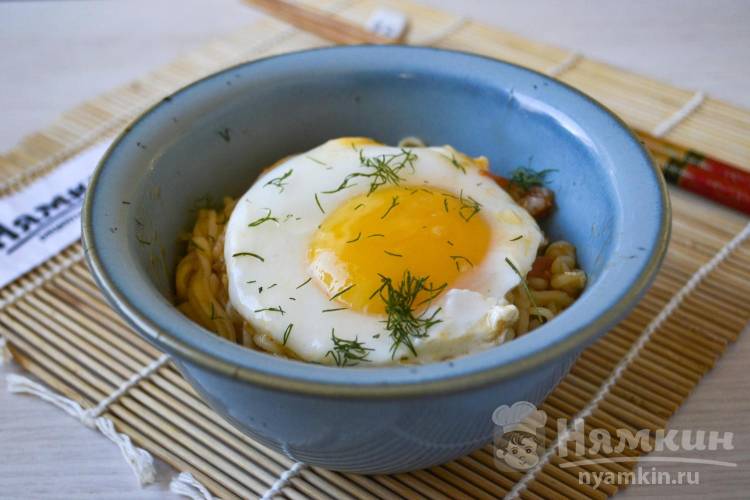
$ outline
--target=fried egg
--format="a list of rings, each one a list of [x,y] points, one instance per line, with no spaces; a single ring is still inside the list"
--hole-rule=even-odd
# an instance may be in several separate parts
[[[225,256],[231,305],[243,316],[261,338],[289,356],[311,362],[338,365],[368,365],[441,360],[488,348],[507,340],[519,311],[504,298],[531,268],[543,236],[534,219],[486,174],[487,159],[467,157],[448,146],[403,148],[386,146],[364,138],[335,139],[303,154],[284,159],[266,170],[239,200],[228,223],[225,238]]]

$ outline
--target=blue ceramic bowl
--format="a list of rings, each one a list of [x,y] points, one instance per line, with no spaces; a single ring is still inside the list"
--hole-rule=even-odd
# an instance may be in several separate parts
[[[398,46],[355,46],[292,53],[244,64],[208,77],[181,90],[147,111],[114,142],[93,176],[84,209],[83,233],[91,269],[108,299],[141,335],[169,354],[214,409],[252,437],[300,461],[332,469],[365,473],[392,473],[427,467],[461,456],[487,443],[493,434],[492,412],[497,406],[523,400],[539,404],[566,373],[579,353],[631,309],[653,278],[665,252],[669,231],[668,199],[659,172],[626,126],[592,99],[553,79],[517,66],[466,53]],[[412,134],[432,144],[449,144],[471,155],[487,155],[495,172],[504,174],[521,165],[556,169],[550,180],[560,206],[544,227],[551,237],[573,241],[590,284],[575,304],[547,325],[505,345],[450,361],[417,366],[342,369],[281,359],[233,345],[190,321],[173,306],[173,270],[180,255],[179,235],[191,227],[196,200],[243,194],[263,167],[286,155],[303,151],[338,136],[370,136],[389,144]]]

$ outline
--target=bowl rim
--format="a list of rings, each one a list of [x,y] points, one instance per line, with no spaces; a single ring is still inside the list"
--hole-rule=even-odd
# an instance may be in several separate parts
[[[312,395],[358,398],[386,398],[435,395],[481,387],[531,370],[584,346],[626,314],[651,284],[666,253],[671,230],[671,207],[665,181],[659,170],[626,123],[600,102],[569,85],[544,74],[517,64],[465,51],[393,44],[387,46],[363,44],[309,49],[270,56],[234,65],[187,84],[151,106],[137,116],[116,136],[99,162],[90,180],[82,211],[82,238],[86,257],[95,280],[112,306],[143,336],[171,354],[209,370],[265,388]],[[506,362],[463,373],[455,373],[445,370],[443,376],[399,382],[382,382],[368,383],[366,377],[359,377],[360,383],[342,379],[341,375],[362,372],[385,374],[406,369],[402,366],[389,366],[343,369],[278,358],[274,358],[275,365],[282,367],[290,363],[303,364],[311,370],[323,370],[330,373],[325,382],[286,375],[279,369],[274,372],[257,370],[251,363],[238,364],[222,358],[205,342],[201,345],[190,345],[138,310],[117,285],[108,272],[97,250],[93,219],[95,194],[101,178],[115,150],[141,123],[173,97],[188,92],[204,83],[238,70],[266,63],[323,52],[351,51],[352,50],[401,50],[444,53],[483,60],[533,75],[586,101],[610,119],[640,153],[653,174],[659,196],[660,215],[657,234],[647,260],[638,275],[615,304],[579,330],[569,332],[560,340],[542,349],[532,350]],[[235,349],[244,353],[240,356],[251,362],[253,355],[271,357],[267,354],[232,344]],[[445,361],[416,366],[421,367],[459,363],[474,356],[468,355]],[[194,323],[196,329],[223,342],[227,341]]]

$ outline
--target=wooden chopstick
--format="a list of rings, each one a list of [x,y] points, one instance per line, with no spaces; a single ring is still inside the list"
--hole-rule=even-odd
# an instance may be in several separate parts
[[[247,4],[260,8],[273,17],[284,21],[300,29],[317,35],[327,40],[340,44],[388,44],[399,43],[402,39],[390,38],[379,35],[331,14],[309,7],[296,4],[282,0],[242,0]]]

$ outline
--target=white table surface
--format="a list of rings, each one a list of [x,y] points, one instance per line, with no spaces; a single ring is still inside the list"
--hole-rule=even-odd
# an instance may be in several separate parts
[[[10,149],[21,137],[50,122],[57,114],[98,93],[124,83],[221,34],[254,21],[260,15],[236,0],[131,0],[127,2],[89,1],[0,2],[0,150]],[[685,1],[554,1],[431,0],[424,2],[581,53],[691,89],[703,89],[711,95],[750,108],[750,2],[742,0]],[[2,384],[0,391],[0,498],[131,499],[176,498],[165,489],[172,472],[169,466],[160,463],[161,482],[141,490],[113,444],[56,409],[34,398],[9,395]],[[747,361],[750,357],[750,335],[746,332],[702,383],[671,421],[671,428],[733,431],[735,450],[714,458],[739,463],[732,469],[704,466],[659,465],[659,470],[700,472],[701,485],[679,487],[651,486],[630,487],[620,498],[661,498],[669,496],[724,497],[748,498],[750,487],[750,386],[747,382]],[[17,370],[13,365],[0,368],[0,377]]]

